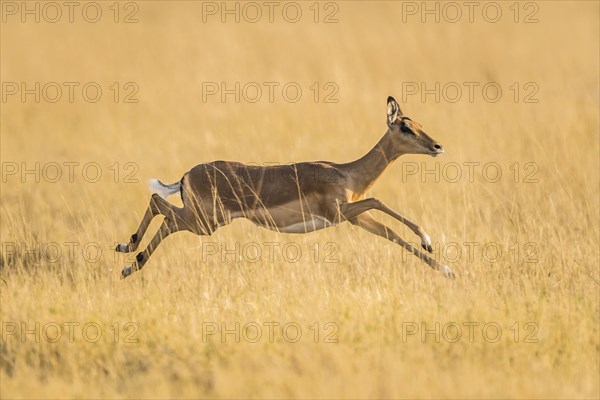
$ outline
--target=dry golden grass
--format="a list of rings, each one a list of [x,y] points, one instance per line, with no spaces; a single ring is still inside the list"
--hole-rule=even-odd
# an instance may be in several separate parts
[[[230,397],[409,398],[599,398],[599,335],[599,11],[597,2],[539,2],[538,24],[514,24],[508,3],[501,3],[505,16],[500,23],[486,23],[477,13],[475,23],[421,23],[416,17],[402,23],[400,2],[340,2],[337,25],[311,23],[308,3],[301,3],[306,16],[300,23],[219,23],[217,18],[202,23],[200,2],[139,2],[138,24],[114,24],[107,3],[102,3],[107,17],[98,23],[19,23],[10,18],[1,28],[2,82],[98,82],[105,91],[101,102],[21,102],[13,96],[1,104],[1,157],[5,174],[11,162],[33,164],[79,162],[72,184],[64,175],[58,184],[10,174],[1,185],[1,306],[0,378],[2,398]],[[126,240],[136,228],[150,198],[144,181],[153,177],[172,182],[197,163],[220,159],[260,163],[317,160],[348,161],[367,152],[385,131],[385,97],[390,94],[446,148],[444,157],[404,156],[387,171],[371,193],[425,227],[435,243],[460,243],[463,256],[450,263],[458,278],[449,282],[400,248],[347,224],[302,236],[276,234],[239,220],[205,239],[182,232],[166,240],[142,271],[123,281],[118,276],[128,260],[111,252],[115,242]],[[300,102],[220,102],[214,98],[202,103],[202,82],[299,82],[306,93]],[[505,92],[497,104],[483,101],[479,91],[474,102],[421,101],[417,95],[402,103],[402,82],[492,82],[498,82]],[[233,328],[235,323],[297,322],[304,332],[300,341],[291,344],[277,333],[272,343],[264,332],[258,344],[217,335],[203,340],[207,322]],[[457,162],[499,163],[504,174],[497,183],[486,182],[478,168],[473,182],[403,176],[403,162],[431,167]],[[256,242],[265,253],[268,241],[302,248],[300,261],[290,263],[281,251],[252,263],[248,257],[206,256],[207,241],[221,250]],[[73,343],[64,334],[58,342],[49,344],[42,327],[68,323],[98,323],[104,335],[96,344],[85,340],[76,327]],[[137,82],[138,104],[112,103],[111,82]],[[308,86],[332,81],[339,85],[338,103],[313,103]],[[536,104],[512,101],[511,83],[535,82],[539,87]],[[405,334],[416,325],[434,329],[437,323],[441,329],[460,324],[463,336],[453,344],[454,330],[442,330],[442,338]],[[536,183],[515,182],[511,164],[533,162],[538,167]],[[97,184],[84,181],[80,165],[97,162],[104,174]],[[82,246],[92,243],[102,247],[101,261],[91,262],[82,255]],[[500,260],[486,260],[481,248],[490,242],[504,251]],[[9,334],[16,324],[33,330],[39,322],[41,338]],[[54,263],[38,246],[57,243],[63,255]],[[138,184],[124,182],[125,162],[136,163]],[[376,215],[414,243],[412,232],[390,219]],[[336,343],[325,343],[324,323],[337,325]],[[124,323],[135,323],[137,343],[126,343]],[[323,262],[327,242],[339,249],[332,264]],[[485,323],[501,327],[502,337],[493,343],[494,329],[482,336]],[[537,262],[527,262],[526,245],[533,242]],[[479,243],[472,259],[467,256],[465,242]],[[309,326],[317,322],[321,334],[316,344]],[[116,184],[110,167],[117,161],[121,174]],[[68,242],[78,243],[73,258],[68,258]],[[470,342],[467,323],[478,323]],[[119,323],[120,338],[114,341],[114,323]],[[322,250],[314,261],[314,246]]]

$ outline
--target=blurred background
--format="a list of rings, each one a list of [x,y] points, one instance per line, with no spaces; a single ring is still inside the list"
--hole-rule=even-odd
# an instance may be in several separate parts
[[[2,337],[2,397],[186,396],[197,397],[598,397],[599,133],[599,5],[588,1],[484,2],[464,3],[363,1],[275,3],[162,1],[76,3],[72,9],[61,3],[3,1],[0,35],[1,115],[1,287],[3,323],[66,321],[135,322],[139,328],[139,344],[41,343]],[[126,241],[137,226],[149,201],[148,178],[174,182],[197,163],[223,159],[263,165],[315,160],[350,161],[367,153],[385,132],[386,99],[394,95],[404,112],[445,147],[443,157],[404,156],[388,169],[371,193],[426,229],[437,247],[437,254],[456,271],[458,279],[451,283],[386,241],[346,225],[304,236],[274,234],[240,220],[205,239],[181,233],[165,242],[140,274],[121,282],[118,273],[128,261],[111,253],[114,243]],[[302,325],[333,320],[339,328],[339,344],[202,343],[200,327],[204,322],[297,321]],[[320,257],[306,257],[293,264],[281,256],[258,262],[203,257],[206,239],[223,247],[250,242],[298,243],[306,253],[317,243],[334,243],[339,249],[331,266]],[[406,323],[496,322],[505,329],[501,343],[400,342]],[[516,322],[538,326],[538,343],[527,345],[507,328]],[[100,248],[101,257],[93,262],[80,251],[66,258],[69,242]],[[389,218],[376,215],[414,243],[412,233]],[[63,256],[47,257],[42,247],[56,243]],[[457,243],[459,254],[442,252],[447,243]],[[492,242],[497,258],[481,251]],[[473,258],[464,243],[478,243]]]

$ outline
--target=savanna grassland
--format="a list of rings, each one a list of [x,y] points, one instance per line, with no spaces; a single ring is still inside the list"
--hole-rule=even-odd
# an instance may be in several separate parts
[[[2,398],[507,398],[596,398],[600,397],[599,340],[599,3],[592,1],[519,3],[499,2],[503,17],[496,23],[483,19],[481,2],[470,23],[466,6],[456,23],[452,9],[437,23],[432,15],[424,22],[401,2],[343,2],[318,4],[318,23],[313,2],[298,3],[304,14],[296,24],[283,19],[279,2],[270,23],[265,5],[257,22],[203,13],[201,1],[140,1],[133,4],[101,2],[102,18],[95,24],[82,19],[83,2],[74,11],[72,24],[65,6],[59,22],[22,20],[18,3],[2,2],[1,51],[1,233],[0,286],[1,305],[0,380]],[[457,278],[449,281],[398,246],[347,223],[303,236],[271,232],[239,219],[206,238],[180,232],[165,240],[143,270],[122,281],[119,273],[135,257],[112,252],[116,242],[126,242],[137,227],[149,201],[148,178],[174,182],[197,163],[223,159],[263,164],[316,160],[349,161],[367,153],[385,132],[386,96],[395,95],[403,110],[446,148],[442,157],[407,155],[398,159],[371,190],[371,194],[424,227],[434,241],[434,256],[451,266]],[[397,221],[374,211],[373,215],[415,244],[418,237]],[[208,93],[223,82],[232,90],[240,82],[240,97]],[[265,82],[275,82],[272,103]],[[294,87],[300,86],[303,95],[294,103]],[[421,84],[433,92],[422,99]]]

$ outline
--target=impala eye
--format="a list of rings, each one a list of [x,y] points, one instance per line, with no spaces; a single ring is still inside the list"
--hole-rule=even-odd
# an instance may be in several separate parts
[[[400,129],[403,133],[412,134],[414,135],[414,133],[406,124],[402,123]]]

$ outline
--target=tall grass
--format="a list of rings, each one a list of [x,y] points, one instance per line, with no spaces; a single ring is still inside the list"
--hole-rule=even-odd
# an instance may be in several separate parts
[[[300,3],[306,16],[299,22],[220,23],[217,16],[203,23],[201,2],[140,2],[137,24],[114,24],[107,4],[102,3],[106,17],[97,23],[2,23],[2,82],[97,82],[104,90],[99,103],[83,102],[77,90],[75,102],[20,101],[17,94],[1,104],[1,156],[2,160],[0,289],[2,330],[0,378],[2,398],[111,397],[220,397],[597,398],[599,394],[599,102],[598,3],[539,2],[538,24],[513,23],[508,3],[501,3],[505,15],[499,23],[487,23],[477,13],[475,23],[421,22],[417,16],[402,22],[402,2],[339,2],[338,24],[313,23],[308,3]],[[435,243],[435,256],[446,261],[458,276],[451,282],[393,244],[347,224],[306,235],[277,234],[238,220],[207,238],[180,232],[164,242],[141,272],[120,281],[120,271],[132,258],[112,253],[114,243],[126,241],[137,227],[150,198],[144,181],[154,176],[172,183],[197,163],[223,159],[265,164],[312,160],[350,161],[369,151],[385,131],[385,98],[394,94],[404,110],[447,150],[443,157],[405,156],[392,165],[373,189],[371,194],[426,228]],[[273,102],[220,101],[217,95],[201,101],[203,82],[228,83],[298,82],[304,93],[297,103],[283,101],[279,90]],[[457,82],[464,94],[457,103],[401,94],[407,83]],[[137,103],[113,102],[112,82],[119,82],[122,97],[126,81],[138,84]],[[496,103],[483,100],[481,87],[495,81],[504,89]],[[418,239],[406,228],[386,216],[373,214],[413,243]],[[76,323],[72,342],[65,334],[54,344],[54,324]],[[338,85],[337,103],[322,102],[327,81]],[[37,183],[33,174],[21,176],[23,166],[30,169],[37,164],[47,172]],[[524,103],[528,81],[537,85],[536,103]],[[51,163],[62,165],[63,176],[52,184]],[[468,100],[466,82],[478,82],[473,103]],[[250,342],[255,323],[262,327],[261,339]],[[313,101],[312,83],[320,83],[319,103]],[[78,162],[70,183],[67,162]],[[510,86],[517,82],[520,92],[516,103]],[[300,340],[292,342],[297,325],[303,330]],[[277,323],[271,340],[266,323]],[[20,172],[6,175],[15,162]],[[97,326],[103,335],[92,344]],[[95,323],[84,337],[82,326]],[[286,336],[279,329],[292,322]],[[94,183],[96,166],[103,174]],[[462,175],[453,180],[457,164]]]

